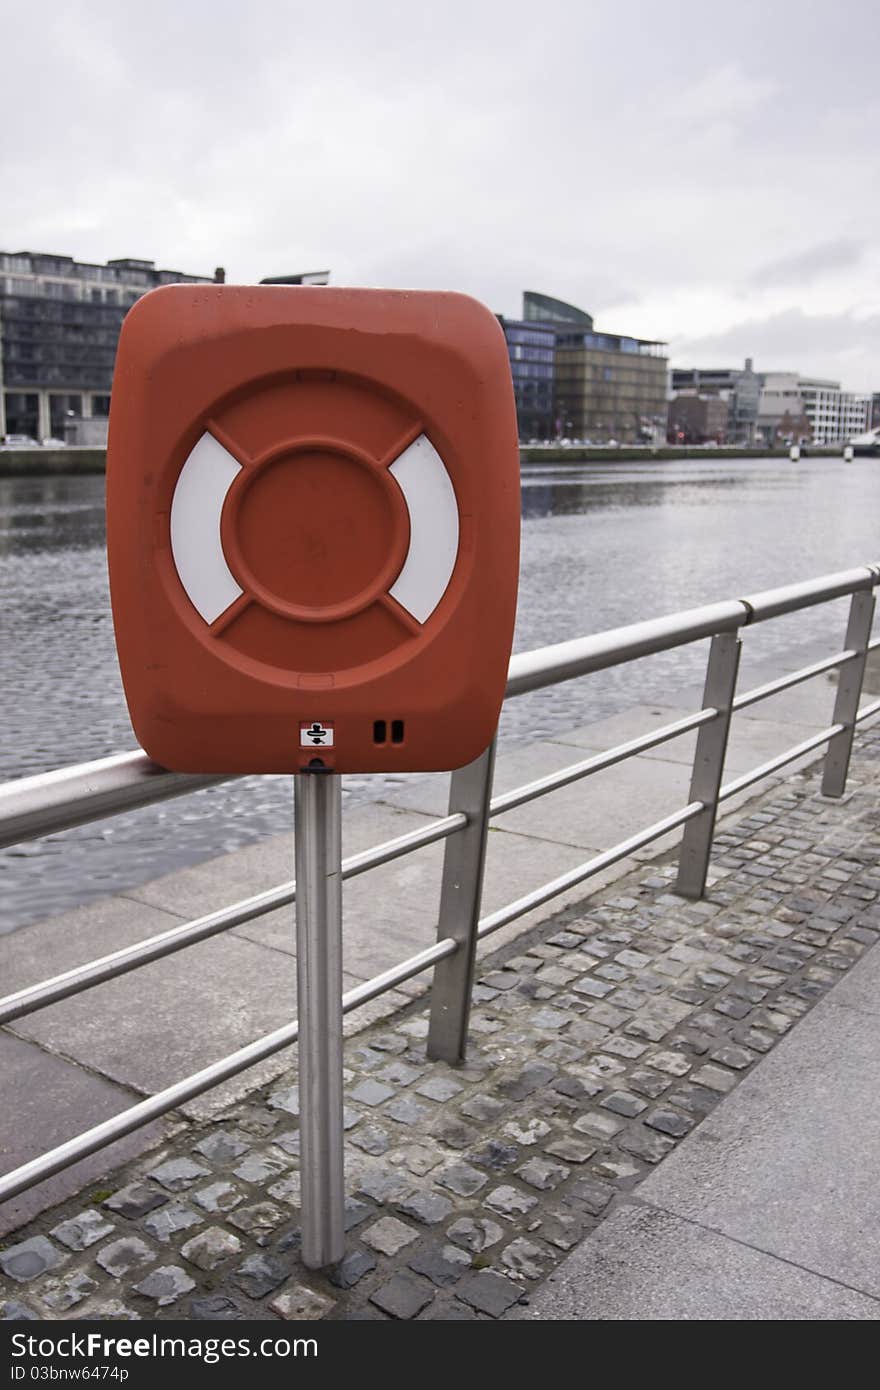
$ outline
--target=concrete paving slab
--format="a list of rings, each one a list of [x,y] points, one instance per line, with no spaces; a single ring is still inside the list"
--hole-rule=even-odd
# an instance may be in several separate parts
[[[769,697],[742,711],[741,717],[758,717],[773,722],[807,724],[816,731],[831,724],[835,697],[835,685],[825,673],[809,681]],[[743,683],[740,689],[754,688],[780,674],[778,670],[764,673],[761,677]]]
[[[444,847],[433,846],[345,885],[345,966],[353,975],[365,970],[364,979],[416,950],[433,943],[436,936]],[[583,863],[590,852],[493,827],[489,836],[482,912],[484,917]],[[515,930],[520,933],[571,901],[580,901],[599,884],[594,882],[580,885],[517,921]],[[609,882],[627,868],[623,864],[604,876],[601,882]],[[387,947],[381,942],[381,932],[387,932]],[[491,949],[497,949],[498,942],[493,937]]]
[[[631,1204],[620,1208],[558,1268],[525,1307],[510,1312],[509,1319],[521,1320],[880,1320],[880,1301],[653,1207]]]
[[[86,1116],[89,1124],[97,1124],[134,1103],[134,1095],[85,1069],[0,1030],[0,1114],[4,1118],[0,1135],[0,1171],[7,1173],[83,1131]],[[74,1194],[161,1140],[166,1130],[158,1122],[122,1140],[0,1206],[0,1238],[46,1208]]]
[[[752,716],[749,709],[734,715],[725,763],[726,778],[747,772],[819,730],[820,721],[800,723],[793,720],[777,721]],[[648,705],[636,707],[596,724],[559,736],[559,742],[598,752],[647,734],[652,730],[673,722],[693,712],[669,706]],[[692,766],[697,734],[693,732],[682,735],[645,752],[640,758]],[[794,770],[816,757],[814,753],[790,766]]]
[[[228,938],[218,952],[211,941],[188,948],[186,955],[163,959],[22,1019],[12,1026],[16,1034],[34,1040],[142,1094],[154,1093],[295,1017],[295,964],[287,955],[247,942]]]
[[[538,826],[540,838],[595,851],[603,849],[684,804],[688,781],[686,770],[676,765],[641,759],[633,759],[543,797],[538,806],[533,803],[504,814],[495,823],[505,829],[534,836]],[[565,743],[543,742],[516,748],[500,762],[495,791],[502,792],[537,779],[580,760]],[[439,783],[432,782],[404,790],[393,803],[442,814],[446,805],[445,794]]]
[[[653,1205],[880,1298],[880,1194],[876,1178],[880,1163],[880,1110],[876,1102],[876,1080],[880,1063],[880,1015],[838,1005],[833,997],[822,1001],[640,1189],[640,1197]]]
[[[3,995],[12,992],[174,927],[179,919],[171,913],[121,897],[107,897],[3,936],[1,946]]]
[[[194,918],[255,894],[294,877],[294,846],[291,816],[291,830],[192,867],[162,877],[128,891],[126,897],[168,910],[184,918]],[[431,819],[430,815],[414,813],[378,803],[343,808],[343,855],[356,853],[424,825]]]

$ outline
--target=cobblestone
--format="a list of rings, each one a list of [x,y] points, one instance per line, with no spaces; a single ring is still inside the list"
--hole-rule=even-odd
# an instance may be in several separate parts
[[[362,1239],[373,1249],[384,1255],[393,1256],[417,1239],[417,1232],[407,1225],[393,1217],[383,1217],[368,1228],[363,1234]]]
[[[400,1319],[410,1319],[414,1317],[434,1299],[434,1290],[429,1283],[404,1272],[398,1272],[371,1295],[371,1301],[378,1307],[391,1316]]]
[[[323,1318],[331,1311],[335,1304],[335,1300],[304,1285],[295,1283],[278,1293],[270,1302],[269,1307],[281,1317],[288,1320],[314,1320]]]
[[[56,1267],[62,1262],[62,1255],[45,1236],[37,1235],[0,1252],[0,1270],[10,1278],[18,1282],[27,1282]]]
[[[133,1287],[133,1291],[145,1298],[155,1302],[157,1307],[162,1308],[177,1302],[182,1296],[195,1288],[194,1280],[181,1268],[176,1266],[164,1266],[155,1270]]]
[[[72,1251],[82,1251],[114,1232],[115,1226],[103,1217],[97,1210],[92,1209],[84,1211],[53,1229],[51,1235]]]
[[[219,1227],[210,1227],[192,1238],[183,1245],[180,1252],[185,1260],[203,1270],[213,1270],[223,1261],[240,1252],[242,1242],[236,1237]]]
[[[426,1061],[427,1010],[421,1001],[351,1039],[346,1051],[347,1247],[343,1261],[323,1274],[305,1271],[300,1261],[299,1094],[294,1070],[205,1126],[182,1120],[177,1136],[108,1180],[104,1190],[88,1189],[8,1238],[0,1254],[0,1318],[263,1318],[487,1319],[501,1316],[537,1282],[692,1130],[880,936],[880,733],[861,735],[846,800],[821,799],[815,770],[769,792],[753,811],[720,827],[707,899],[693,904],[674,895],[674,861],[639,866],[613,888],[532,928],[487,963],[475,991],[468,1065],[454,1069]]]

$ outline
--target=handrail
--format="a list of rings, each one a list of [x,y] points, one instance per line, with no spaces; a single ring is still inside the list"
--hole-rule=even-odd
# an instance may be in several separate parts
[[[825,575],[816,579],[633,624],[512,656],[504,698],[510,698],[649,655],[873,587],[880,583],[879,563]],[[140,749],[0,784],[0,847],[63,830],[230,780],[230,776],[172,773],[154,763]]]
[[[750,610],[749,624],[759,622],[874,587],[880,580],[880,567],[874,563],[826,575],[814,579],[776,588],[745,597],[741,600]]]
[[[843,731],[844,725],[836,724],[823,730],[819,733],[786,750],[758,767],[722,786],[719,795],[719,800],[724,801],[795,760],[827,742],[835,735]]]
[[[794,686],[828,670],[844,665],[855,659],[859,653],[851,650],[845,650],[752,689],[736,697],[732,706],[735,711],[742,709]]]
[[[492,798],[489,811],[493,817],[518,807],[548,792],[559,789],[596,772],[615,765],[629,757],[650,749],[701,726],[717,717],[717,710],[709,708],[658,729],[562,769],[521,787]]]
[[[172,928],[0,999],[0,1027],[51,1004],[122,975],[152,961],[163,958],[295,901],[296,897],[296,880],[289,880],[275,887],[192,921]],[[460,814],[445,817],[342,861],[342,878],[348,879],[449,836],[466,825],[466,817]]]
[[[0,848],[28,839],[59,832],[109,816],[141,808],[163,800],[190,793],[231,779],[223,776],[173,773],[154,762],[141,749],[29,776],[0,785]]]
[[[616,863],[665,834],[692,820],[705,809],[703,802],[693,802],[594,857],[480,921],[477,937],[483,938],[585,880],[603,869]]]
[[[484,938],[682,825],[686,838],[708,821],[703,876],[710,847],[716,805],[826,743],[837,750],[831,795],[841,794],[855,726],[880,712],[880,700],[857,708],[867,653],[880,647],[880,638],[870,639],[873,598],[863,596],[880,582],[880,565],[869,565],[740,599],[669,615],[512,657],[505,694],[508,698],[707,637],[714,648],[736,642],[735,634],[743,627],[847,595],[853,596],[845,649],[736,697],[734,662],[728,693],[719,686],[701,710],[491,799],[491,756],[454,775],[448,815],[342,861],[342,877],[347,879],[442,839],[453,846],[486,820],[686,733],[698,730],[697,766],[702,741],[715,742],[718,779],[710,791],[691,788],[689,803],[496,911],[473,920],[471,940]],[[137,751],[29,777],[0,787],[0,845],[67,828],[222,782],[225,776],[168,773]],[[832,725],[730,782],[720,785],[729,715],[824,672],[855,663],[855,678],[840,684]],[[295,1021],[195,1073],[0,1178],[0,1201],[6,1200],[296,1042],[299,1028]],[[292,880],[0,999],[1,1025],[294,901],[297,884]],[[446,931],[436,943],[343,995],[344,1013],[436,965],[441,974],[466,940]],[[456,779],[485,763],[482,812],[456,799]]]

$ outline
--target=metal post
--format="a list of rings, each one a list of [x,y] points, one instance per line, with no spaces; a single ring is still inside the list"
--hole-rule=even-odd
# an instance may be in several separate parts
[[[685,826],[680,853],[676,892],[687,898],[700,899],[705,890],[727,745],[742,642],[735,633],[721,633],[711,639],[702,707],[717,709],[717,717],[701,727],[698,734],[687,802],[701,801],[705,810]]]
[[[315,1270],[336,1262],[344,1255],[344,1153],[343,1130],[341,813],[340,776],[330,773],[304,773],[295,775],[296,922],[302,1211],[304,1265]]]
[[[467,826],[448,838],[445,851],[437,939],[452,938],[458,943],[458,951],[435,966],[432,989],[427,1054],[429,1058],[456,1064],[465,1060],[487,841],[496,744],[494,740],[480,757],[451,775],[449,813],[463,812],[468,818]]]
[[[840,667],[832,724],[844,724],[843,730],[830,739],[824,763],[822,793],[830,797],[840,797],[845,789],[858,710],[867,658],[867,650],[871,635],[875,604],[874,591],[860,591],[852,595],[845,641],[845,649],[857,651],[858,655]]]

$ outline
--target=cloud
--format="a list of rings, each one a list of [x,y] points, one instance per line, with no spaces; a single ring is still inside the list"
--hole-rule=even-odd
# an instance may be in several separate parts
[[[686,123],[718,122],[734,121],[754,114],[780,91],[778,80],[751,76],[739,62],[729,62],[708,72],[690,85],[675,89],[668,102],[667,111],[672,118]]]
[[[677,365],[691,364],[699,366],[737,364],[747,356],[753,357],[756,371],[793,370],[802,374],[841,379],[845,388],[864,391],[880,389],[880,313],[860,315],[850,310],[834,314],[808,314],[798,307],[791,307],[767,317],[744,320],[719,333],[701,337],[681,338],[675,342],[673,359]]]
[[[880,105],[876,93],[877,0],[838,0],[837,23],[798,0],[738,0],[735,20],[721,36],[714,8],[699,0],[621,6],[618,0],[543,0],[539,24],[528,0],[450,0],[430,10],[397,0],[338,0],[320,10],[299,0],[154,0],[146,9],[109,0],[66,0],[64,7],[19,6],[5,27],[0,122],[16,135],[0,151],[4,250],[44,249],[92,261],[133,254],[185,271],[208,273],[219,263],[241,284],[290,270],[330,266],[335,283],[460,288],[506,314],[516,314],[526,284],[584,307],[608,330],[691,344],[713,332],[741,333],[741,319],[770,320],[797,297],[811,320],[849,305],[880,311],[880,260],[858,238],[880,219],[880,182],[874,177]],[[830,375],[845,377],[852,359],[844,345]]]
[[[819,243],[806,250],[776,259],[758,268],[751,277],[750,284],[759,288],[810,284],[828,273],[855,266],[863,259],[867,243],[850,238],[841,238]]]

